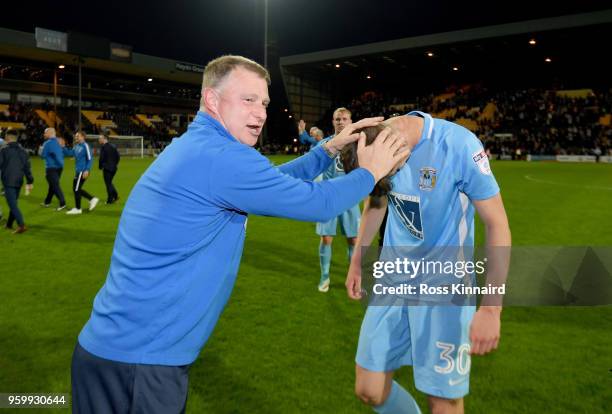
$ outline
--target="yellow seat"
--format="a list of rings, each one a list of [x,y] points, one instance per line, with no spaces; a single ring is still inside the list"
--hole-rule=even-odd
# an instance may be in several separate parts
[[[0,128],[5,129],[25,129],[25,125],[23,123],[17,122],[0,121]]]
[[[103,111],[85,110],[81,110],[82,114],[87,118],[89,122],[101,128],[107,129],[111,128],[115,128],[118,126],[111,120],[99,119],[104,113]]]
[[[454,122],[458,124],[463,126],[473,132],[478,131],[479,127],[477,122],[471,119],[465,118],[460,118],[454,121]]]

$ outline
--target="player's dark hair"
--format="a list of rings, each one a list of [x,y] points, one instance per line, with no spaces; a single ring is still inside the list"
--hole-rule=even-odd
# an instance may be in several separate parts
[[[391,181],[389,176],[385,176],[376,184],[370,195],[370,206],[374,208],[380,208],[381,204],[381,198],[385,197],[391,190]],[[343,164],[345,172],[347,173],[359,167],[357,152],[357,141],[344,147],[341,154]],[[372,144],[376,138],[384,129],[386,125],[381,124],[371,127],[367,127],[356,130],[355,133],[365,132],[366,137],[366,146]]]

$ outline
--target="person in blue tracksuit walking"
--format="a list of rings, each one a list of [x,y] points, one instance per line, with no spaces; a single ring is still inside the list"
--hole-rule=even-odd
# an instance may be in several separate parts
[[[63,148],[64,156],[73,156],[75,159],[75,176],[73,182],[73,189],[75,201],[75,207],[68,211],[66,215],[77,215],[82,214],[81,203],[81,198],[84,197],[89,200],[89,212],[95,208],[99,201],[97,197],[93,196],[83,189],[83,185],[88,178],[90,173],[93,160],[93,155],[90,147],[86,142],[86,136],[84,132],[78,131],[75,135],[75,143],[72,149]]]
[[[46,128],[44,132],[44,142],[41,155],[45,163],[45,176],[48,183],[48,192],[41,206],[46,207],[50,207],[53,196],[57,196],[59,203],[59,207],[55,210],[60,211],[66,208],[65,198],[60,185],[60,180],[64,165],[64,156],[63,151],[58,139],[54,128]]]

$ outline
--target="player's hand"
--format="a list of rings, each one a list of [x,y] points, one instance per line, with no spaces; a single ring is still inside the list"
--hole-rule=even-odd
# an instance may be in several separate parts
[[[473,318],[470,329],[471,350],[471,354],[476,355],[485,355],[498,347],[500,337],[501,321],[500,323],[501,307],[497,306],[481,306],[476,312]]]
[[[384,120],[384,117],[373,117],[371,118],[366,118],[348,125],[344,127],[344,129],[325,144],[330,152],[335,154],[343,149],[346,145],[356,141],[359,139],[359,134],[353,132],[359,129],[371,126],[375,126]]]
[[[299,134],[301,134],[305,131],[306,127],[306,124],[304,120],[299,120],[298,124],[298,128]]]
[[[362,132],[358,142],[357,154],[359,166],[366,169],[371,172],[377,182],[388,174],[409,157],[410,151],[403,138],[396,134],[389,128],[385,128],[377,137],[371,145],[366,146],[366,135]]]
[[[33,184],[26,184],[25,189],[25,194],[26,196],[30,194],[33,188]]]
[[[345,284],[349,298],[356,300],[360,300],[362,296],[361,289],[361,268],[359,264],[354,264],[352,260],[347,274],[347,276]]]
[[[84,171],[82,175],[83,177],[83,178],[87,179],[89,175],[89,171]]]
[[[60,147],[64,148],[66,146],[66,142],[65,142],[64,138],[60,137],[58,138],[58,142],[60,146]]]

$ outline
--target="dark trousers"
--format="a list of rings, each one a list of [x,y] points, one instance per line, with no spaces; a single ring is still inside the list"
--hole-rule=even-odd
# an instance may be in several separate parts
[[[12,227],[14,221],[16,220],[19,226],[24,226],[24,220],[22,215],[18,207],[18,200],[20,192],[21,187],[16,187],[6,186],[4,189],[7,201],[10,211],[6,227]]]
[[[94,197],[86,191],[82,189],[83,186],[86,180],[83,176],[83,172],[78,172],[75,176],[73,183],[73,189],[75,201],[75,208],[81,209],[81,197],[85,197],[86,199],[90,200]]]
[[[104,181],[106,186],[107,192],[107,203],[111,203],[117,200],[118,194],[112,182],[117,170],[113,171],[104,169],[103,172]]]
[[[108,413],[119,414],[177,414],[185,412],[188,388],[188,376],[189,366],[166,366],[123,363],[104,359],[96,356],[88,352],[77,343],[73,354],[71,370],[72,396],[72,412],[76,414],[104,414]]]
[[[45,177],[48,183],[48,192],[46,197],[44,201],[45,204],[50,204],[54,195],[58,198],[60,207],[66,205],[64,195],[60,186],[60,180],[63,169],[61,168],[47,168]]]

